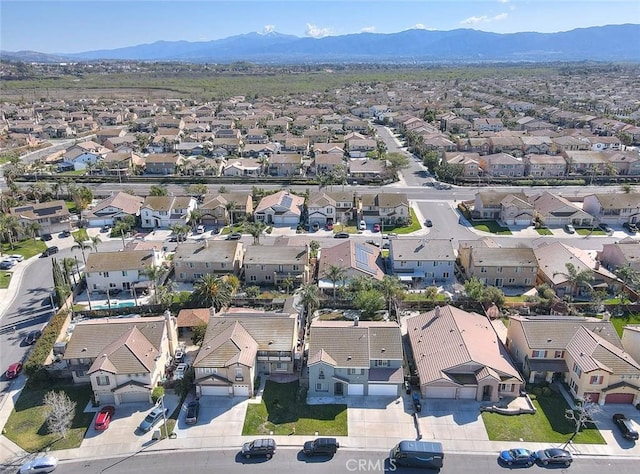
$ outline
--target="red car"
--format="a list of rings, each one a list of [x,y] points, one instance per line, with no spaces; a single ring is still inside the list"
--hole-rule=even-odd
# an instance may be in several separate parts
[[[23,366],[21,362],[17,362],[10,365],[5,373],[5,375],[7,379],[13,379],[17,377],[21,371]]]
[[[333,230],[333,225],[332,223],[328,223],[325,225],[325,229],[328,230]]]
[[[104,406],[100,411],[97,416],[95,421],[94,426],[96,430],[105,430],[107,429],[115,411],[115,406]]]

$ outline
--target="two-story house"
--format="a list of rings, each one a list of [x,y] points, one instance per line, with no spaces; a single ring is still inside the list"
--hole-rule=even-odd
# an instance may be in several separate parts
[[[482,172],[480,165],[480,156],[478,153],[464,152],[451,152],[445,153],[444,160],[451,165],[459,165],[463,167],[462,176],[466,178],[471,177],[478,177]]]
[[[87,286],[91,292],[100,292],[105,293],[109,290],[123,290],[135,296],[135,289],[140,282],[149,280],[145,273],[149,268],[158,267],[164,262],[164,254],[160,251],[152,249],[150,250],[128,250],[108,252],[92,252],[88,254],[85,269],[85,274]]]
[[[526,154],[523,159],[523,161],[525,168],[525,175],[535,177],[544,177],[544,178],[565,176],[567,167],[566,161],[563,156],[559,155],[539,154]]]
[[[407,331],[413,364],[418,376],[421,395],[426,398],[466,399],[497,402],[501,397],[517,397],[523,384],[523,380],[486,316],[468,312],[449,305],[406,319]]]
[[[75,383],[90,383],[94,402],[103,405],[142,402],[150,404],[153,389],[165,378],[167,366],[177,347],[177,336],[175,322],[168,311],[164,317],[153,317],[110,319],[100,319],[77,322],[65,347],[63,357]]]
[[[631,223],[635,224],[640,223],[640,199],[636,193],[620,193],[613,192],[609,193],[604,193],[590,194],[584,197],[583,204],[583,210],[595,217],[596,222],[605,223],[612,225],[621,225],[625,223]]]
[[[307,205],[307,211],[308,221],[310,228],[319,227],[323,227],[334,224],[337,221],[336,202],[331,196],[323,192],[318,192],[310,195]]]
[[[448,239],[422,239],[413,238],[409,239],[394,239],[390,240],[389,256],[388,260],[391,262],[393,274],[401,281],[416,284],[423,283],[427,285],[452,285],[456,280],[454,274],[455,254],[452,242]]]
[[[148,229],[161,228],[166,229],[173,225],[186,225],[190,218],[192,211],[196,209],[197,203],[195,198],[188,196],[147,196],[144,201],[140,209],[141,223],[141,227]]]
[[[308,354],[309,384],[308,397],[373,396],[386,396],[397,398],[400,394],[403,381],[403,357],[402,340],[399,326],[394,322],[372,321],[355,321],[315,321],[311,324],[309,336],[310,341]]]
[[[269,176],[279,176],[283,177],[290,176],[300,176],[302,169],[302,156],[298,154],[275,154],[269,158],[268,169]]]
[[[238,177],[243,176],[249,176],[256,177],[262,175],[264,166],[262,160],[251,158],[234,158],[227,161],[222,172],[223,176],[234,176]]]
[[[248,246],[245,251],[242,269],[244,281],[249,285],[282,285],[284,280],[290,279],[296,287],[309,282],[310,276],[309,251],[307,246],[274,246],[269,247],[261,246]]]
[[[611,271],[615,271],[624,267],[628,267],[640,273],[640,241],[630,238],[625,238],[613,243],[603,243],[601,252],[598,252],[598,261]]]
[[[323,290],[332,290],[338,287],[345,287],[349,285],[350,281],[356,277],[361,276],[380,281],[384,278],[384,263],[379,248],[369,244],[348,239],[349,240],[328,248],[323,248],[320,257],[318,267],[318,286]],[[332,281],[329,277],[329,269],[332,265],[344,269],[344,277],[339,281]]]
[[[64,201],[60,200],[55,201],[27,204],[10,208],[10,214],[18,219],[19,223],[23,227],[22,235],[28,235],[27,228],[31,223],[36,223],[40,226],[36,233],[37,235],[50,234],[71,230],[70,213]]]
[[[347,141],[347,145],[349,156],[352,158],[361,158],[366,157],[367,153],[376,151],[377,147],[377,143],[375,139],[369,138],[353,138]]]
[[[174,278],[175,282],[195,282],[207,274],[220,276],[229,275],[239,275],[244,255],[242,242],[236,241],[222,241],[210,239],[194,242],[184,242],[177,247],[173,258]]]
[[[534,217],[534,210],[525,193],[521,192],[502,192],[489,190],[476,193],[472,215],[478,219],[493,219],[501,221],[508,225],[529,225]]]
[[[361,211],[362,219],[369,225],[377,223],[396,225],[404,225],[410,221],[410,210],[409,201],[406,194],[402,193],[377,193],[375,194],[365,194],[361,196]]]
[[[576,399],[587,398],[592,402],[602,404],[634,404],[640,402],[640,364],[625,352],[614,326],[606,319],[570,316],[511,316],[507,332],[507,345],[511,354],[523,370],[530,383],[534,382],[559,380],[565,382]]]
[[[145,174],[172,175],[177,174],[179,170],[184,164],[184,158],[182,155],[173,153],[154,153],[147,155],[144,162]]]
[[[255,219],[269,225],[297,226],[300,222],[304,205],[304,197],[289,193],[288,191],[283,190],[267,196],[263,197],[256,207],[254,213]]]
[[[140,209],[144,201],[143,198],[123,192],[119,192],[99,202],[93,206],[81,212],[82,220],[86,221],[89,227],[100,227],[106,225],[114,225],[117,221],[129,216],[136,218],[140,215]]]
[[[488,286],[515,288],[530,288],[535,287],[538,264],[533,249],[529,248],[512,248],[477,246],[459,247],[460,262],[466,278],[476,278]]]
[[[495,154],[485,155],[480,158],[479,165],[482,170],[484,175],[496,177],[520,177],[524,176],[524,164],[522,160],[506,153],[497,153]]]

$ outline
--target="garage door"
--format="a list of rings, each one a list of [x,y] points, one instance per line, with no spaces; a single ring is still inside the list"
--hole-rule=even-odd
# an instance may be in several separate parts
[[[398,389],[396,385],[382,384],[370,384],[368,387],[368,395],[373,396],[388,396],[397,397],[398,393]]]
[[[118,394],[121,403],[127,403],[146,402],[150,402],[149,392],[126,392]]]
[[[453,387],[426,387],[425,398],[447,398],[454,399],[456,394],[456,389]]]
[[[363,395],[364,393],[364,385],[362,384],[349,384],[348,387],[348,395]]]
[[[608,394],[605,399],[605,403],[616,404],[629,404],[633,403],[634,395],[632,394],[616,393]]]
[[[589,397],[589,401],[592,403],[596,403],[600,400],[599,399],[600,394],[596,392],[594,393],[584,393],[584,398]]]
[[[459,399],[476,399],[476,395],[477,391],[476,387],[465,387],[459,389],[458,396]]]
[[[237,396],[243,396],[248,397],[249,395],[249,385],[234,385],[234,395]]]
[[[104,393],[99,395],[99,400],[100,404],[104,405],[107,404],[115,404],[115,395],[112,393]]]
[[[229,387],[225,386],[201,386],[201,391],[202,395],[215,396],[229,396]]]

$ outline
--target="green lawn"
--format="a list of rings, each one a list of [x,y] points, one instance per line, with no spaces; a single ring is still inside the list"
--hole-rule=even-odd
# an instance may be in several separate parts
[[[447,295],[443,293],[438,293],[434,299],[429,299],[425,293],[405,293],[403,300],[406,301],[441,301],[439,302],[445,301],[448,299]]]
[[[7,271],[0,271],[0,289],[4,289],[8,288],[11,279],[12,273]]]
[[[587,235],[604,236],[608,235],[607,233],[600,229],[592,229],[578,228],[580,229],[576,229],[576,233],[580,235]]]
[[[484,223],[473,224],[473,227],[477,230],[481,231],[495,234],[500,235],[512,235],[511,231],[507,228],[501,226],[495,221],[482,222]]]
[[[496,413],[483,412],[482,416],[490,441],[512,441],[558,443],[566,442],[572,435],[575,425],[565,418],[565,410],[569,408],[566,402],[560,394],[552,393],[551,395],[545,396],[532,397],[537,413],[533,415],[527,414],[512,416],[501,415]],[[592,426],[584,429],[573,439],[576,444],[606,444],[596,427]]]
[[[615,316],[611,318],[611,322],[615,328],[619,336],[621,337],[623,332],[624,327],[629,324],[640,324],[640,314],[634,314],[636,315],[620,316],[622,317]]]
[[[544,228],[539,228],[535,231],[540,235],[553,235],[553,233],[550,229]]]
[[[91,395],[90,385],[56,385],[44,388],[31,388],[27,386],[22,392],[5,426],[6,436],[26,451],[31,452],[43,451],[47,446],[52,450],[76,448],[80,446],[86,431],[93,419],[94,413],[84,413],[83,411],[90,399]],[[46,392],[52,389],[63,390],[76,404],[76,409],[71,428],[64,439],[58,434],[52,434],[48,432],[42,400]]]
[[[287,435],[295,433],[297,435],[312,435],[316,432],[320,435],[346,436],[348,432],[347,421],[347,407],[343,404],[315,405],[307,405],[304,400],[298,400],[298,382],[282,384],[267,380],[261,404],[248,404],[247,412],[242,435],[265,435],[271,432],[276,435]]]
[[[508,303],[521,303],[526,302],[526,296],[521,295],[519,296],[505,296],[505,302]]]
[[[25,259],[27,259],[40,254],[45,250],[47,246],[44,241],[39,240],[28,239],[13,243],[13,250],[9,244],[10,243],[2,243],[2,254],[18,254],[23,255]]]
[[[384,224],[383,229],[384,233],[390,233],[390,232],[398,234],[408,234],[420,230],[422,227],[420,222],[418,221],[417,216],[413,208],[410,208],[411,220],[411,225],[405,226],[393,227],[388,224]]]
[[[81,228],[76,231],[72,232],[72,236],[75,238],[79,237],[80,238],[81,238],[83,242],[88,241],[89,239],[86,229],[82,228]]]

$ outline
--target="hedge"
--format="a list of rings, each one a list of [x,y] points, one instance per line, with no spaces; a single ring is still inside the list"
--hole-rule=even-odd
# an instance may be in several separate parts
[[[28,358],[24,365],[25,372],[30,378],[37,378],[38,375],[42,375],[43,367],[56,342],[68,315],[68,311],[62,310],[55,314],[45,328],[41,337],[36,342],[30,353]]]

